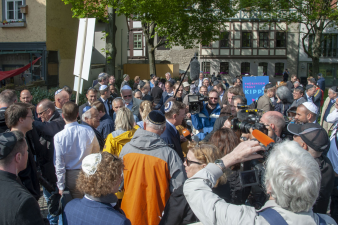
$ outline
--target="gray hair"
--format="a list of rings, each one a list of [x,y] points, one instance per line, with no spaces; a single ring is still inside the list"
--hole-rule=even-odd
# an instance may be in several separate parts
[[[133,129],[135,121],[133,115],[133,114],[127,107],[123,107],[119,109],[116,114],[115,125],[115,130],[121,129],[126,131],[131,130]]]
[[[84,113],[83,113],[81,118],[83,122],[84,120],[85,122],[85,118],[90,119],[91,119],[92,113],[91,115],[91,110],[93,108],[97,110],[96,106],[92,106],[91,109],[88,110]]]
[[[146,123],[146,127],[152,128],[152,129],[160,131],[163,131],[166,126],[166,123],[165,123],[161,125],[156,125],[152,123],[147,119],[149,118],[147,118],[143,121]]]
[[[122,101],[123,104],[125,104],[124,100],[122,98],[118,97],[116,98],[112,101],[112,105],[113,104],[117,102]]]
[[[108,78],[108,74],[106,73],[100,73],[98,76],[98,82],[102,82],[104,80]]]
[[[3,91],[0,94],[0,104],[4,104],[9,105],[13,104],[16,100],[17,102],[17,96],[15,90],[9,89],[7,89]]]
[[[267,188],[271,188],[271,195],[275,200],[278,205],[285,209],[296,213],[310,210],[318,197],[321,183],[321,173],[318,164],[310,154],[305,150],[295,141],[284,141],[274,147],[268,158],[265,177],[265,185]]]
[[[276,94],[278,97],[283,103],[284,104],[288,103],[292,104],[294,100],[293,97],[293,96],[290,90],[285,86],[281,86],[277,88]]]
[[[170,72],[166,72],[168,73],[165,73],[165,75],[169,74],[170,78],[171,76]]]

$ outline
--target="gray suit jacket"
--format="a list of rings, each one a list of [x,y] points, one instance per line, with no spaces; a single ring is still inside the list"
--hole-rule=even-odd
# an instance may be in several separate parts
[[[133,103],[132,110],[131,110],[133,114],[137,116],[140,120],[141,121],[142,119],[140,115],[139,108],[142,101],[143,100],[140,100],[136,98],[133,97]]]
[[[271,101],[269,97],[265,94],[259,98],[257,102],[257,109],[260,109],[264,111],[264,112],[273,111],[274,111],[274,106],[273,106]]]
[[[297,107],[301,104],[307,101],[306,100],[304,97],[302,97],[300,98],[299,99],[294,101],[291,105],[290,108],[295,107]]]

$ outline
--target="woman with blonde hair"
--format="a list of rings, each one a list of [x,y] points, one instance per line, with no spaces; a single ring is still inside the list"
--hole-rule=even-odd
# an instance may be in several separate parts
[[[160,225],[180,225],[193,223],[198,221],[198,219],[193,212],[190,207],[183,193],[183,184],[173,192],[170,197],[165,207],[163,216],[160,222]],[[185,159],[184,164],[188,179],[190,178],[198,172],[208,165],[208,163],[212,163],[216,160],[223,157],[222,152],[215,146],[211,144],[199,142],[198,143],[192,142],[189,146],[189,150]],[[211,190],[225,200],[228,200],[229,187],[226,183],[226,176],[224,173],[218,180],[216,186]]]
[[[142,120],[142,121],[137,122],[137,124],[140,128],[144,129],[143,124],[143,120],[144,122],[150,112],[153,110],[153,105],[151,101],[146,100],[144,101],[140,104],[140,108],[139,109]]]
[[[66,206],[64,211],[65,217],[69,225],[75,225],[80,224],[84,225],[99,224],[105,225],[108,224],[130,224],[130,221],[126,217],[123,211],[118,206],[117,202],[118,200],[114,193],[118,192],[119,187],[122,180],[123,160],[106,152],[91,154],[85,157],[82,162],[82,169],[79,174],[76,184],[77,188],[85,195],[82,199],[77,198],[70,201]]]
[[[128,108],[124,107],[123,107],[118,110],[115,121],[115,131],[108,135],[103,150],[103,152],[108,152],[112,154],[119,155],[124,145],[129,142],[132,138],[135,132],[139,127],[139,126],[135,124],[134,118],[132,113]]]

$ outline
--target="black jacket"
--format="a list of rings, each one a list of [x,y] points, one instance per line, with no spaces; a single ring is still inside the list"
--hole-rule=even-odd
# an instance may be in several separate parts
[[[223,127],[224,123],[228,118],[228,116],[225,116],[217,118],[214,124],[212,132],[208,133],[202,141],[204,142],[208,142],[212,136],[215,132]]]
[[[108,114],[110,116],[112,116],[113,112],[114,113],[112,109],[112,104],[113,98],[110,97],[106,100],[108,100],[108,104],[109,112],[106,111],[106,107],[104,105],[105,113]],[[98,102],[99,101],[104,104],[102,99],[100,98],[102,97],[98,98]],[[81,115],[82,117],[82,114]]]
[[[157,105],[160,101],[162,97],[163,91],[159,86],[156,86],[152,88],[151,93],[152,98],[153,97],[155,105],[156,103]]]
[[[319,193],[319,195],[314,205],[313,206],[313,212],[315,213],[319,213],[326,214],[331,194],[333,189],[335,176],[334,177],[334,172],[330,160],[325,156],[323,155],[318,158],[315,158],[315,159],[319,165],[321,173],[321,187]]]
[[[34,198],[18,181],[16,175],[5,171],[0,171],[0,203],[0,225],[43,225],[44,223],[43,219],[41,215],[40,210],[38,203]]]
[[[147,94],[143,96],[142,99],[143,100],[147,100],[152,102],[154,100],[153,97],[148,94]]]
[[[56,183],[57,179],[55,173],[55,169],[53,161],[54,155],[54,145],[53,141],[54,135],[64,129],[65,123],[63,119],[59,113],[55,110],[54,114],[49,122],[41,123],[43,122],[34,122],[33,124],[38,133],[40,137],[39,141],[45,151],[37,151],[37,160],[41,170],[42,176],[46,179],[52,184]]]
[[[105,144],[105,141],[102,135],[99,131],[88,124],[87,123],[83,121],[82,124],[88,126],[92,128],[95,134],[98,141],[100,147],[100,151],[102,151]]]
[[[3,107],[5,108],[1,108],[0,111],[0,133],[2,133],[6,131],[7,129],[8,131],[8,128],[5,122],[5,110],[8,108]]]

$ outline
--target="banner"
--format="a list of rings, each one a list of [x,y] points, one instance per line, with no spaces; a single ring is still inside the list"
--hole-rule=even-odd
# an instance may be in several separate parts
[[[250,105],[253,101],[257,101],[259,97],[263,95],[264,93],[264,89],[265,85],[269,83],[269,77],[267,76],[256,76],[252,77],[243,77],[243,91],[247,100],[247,104]]]

